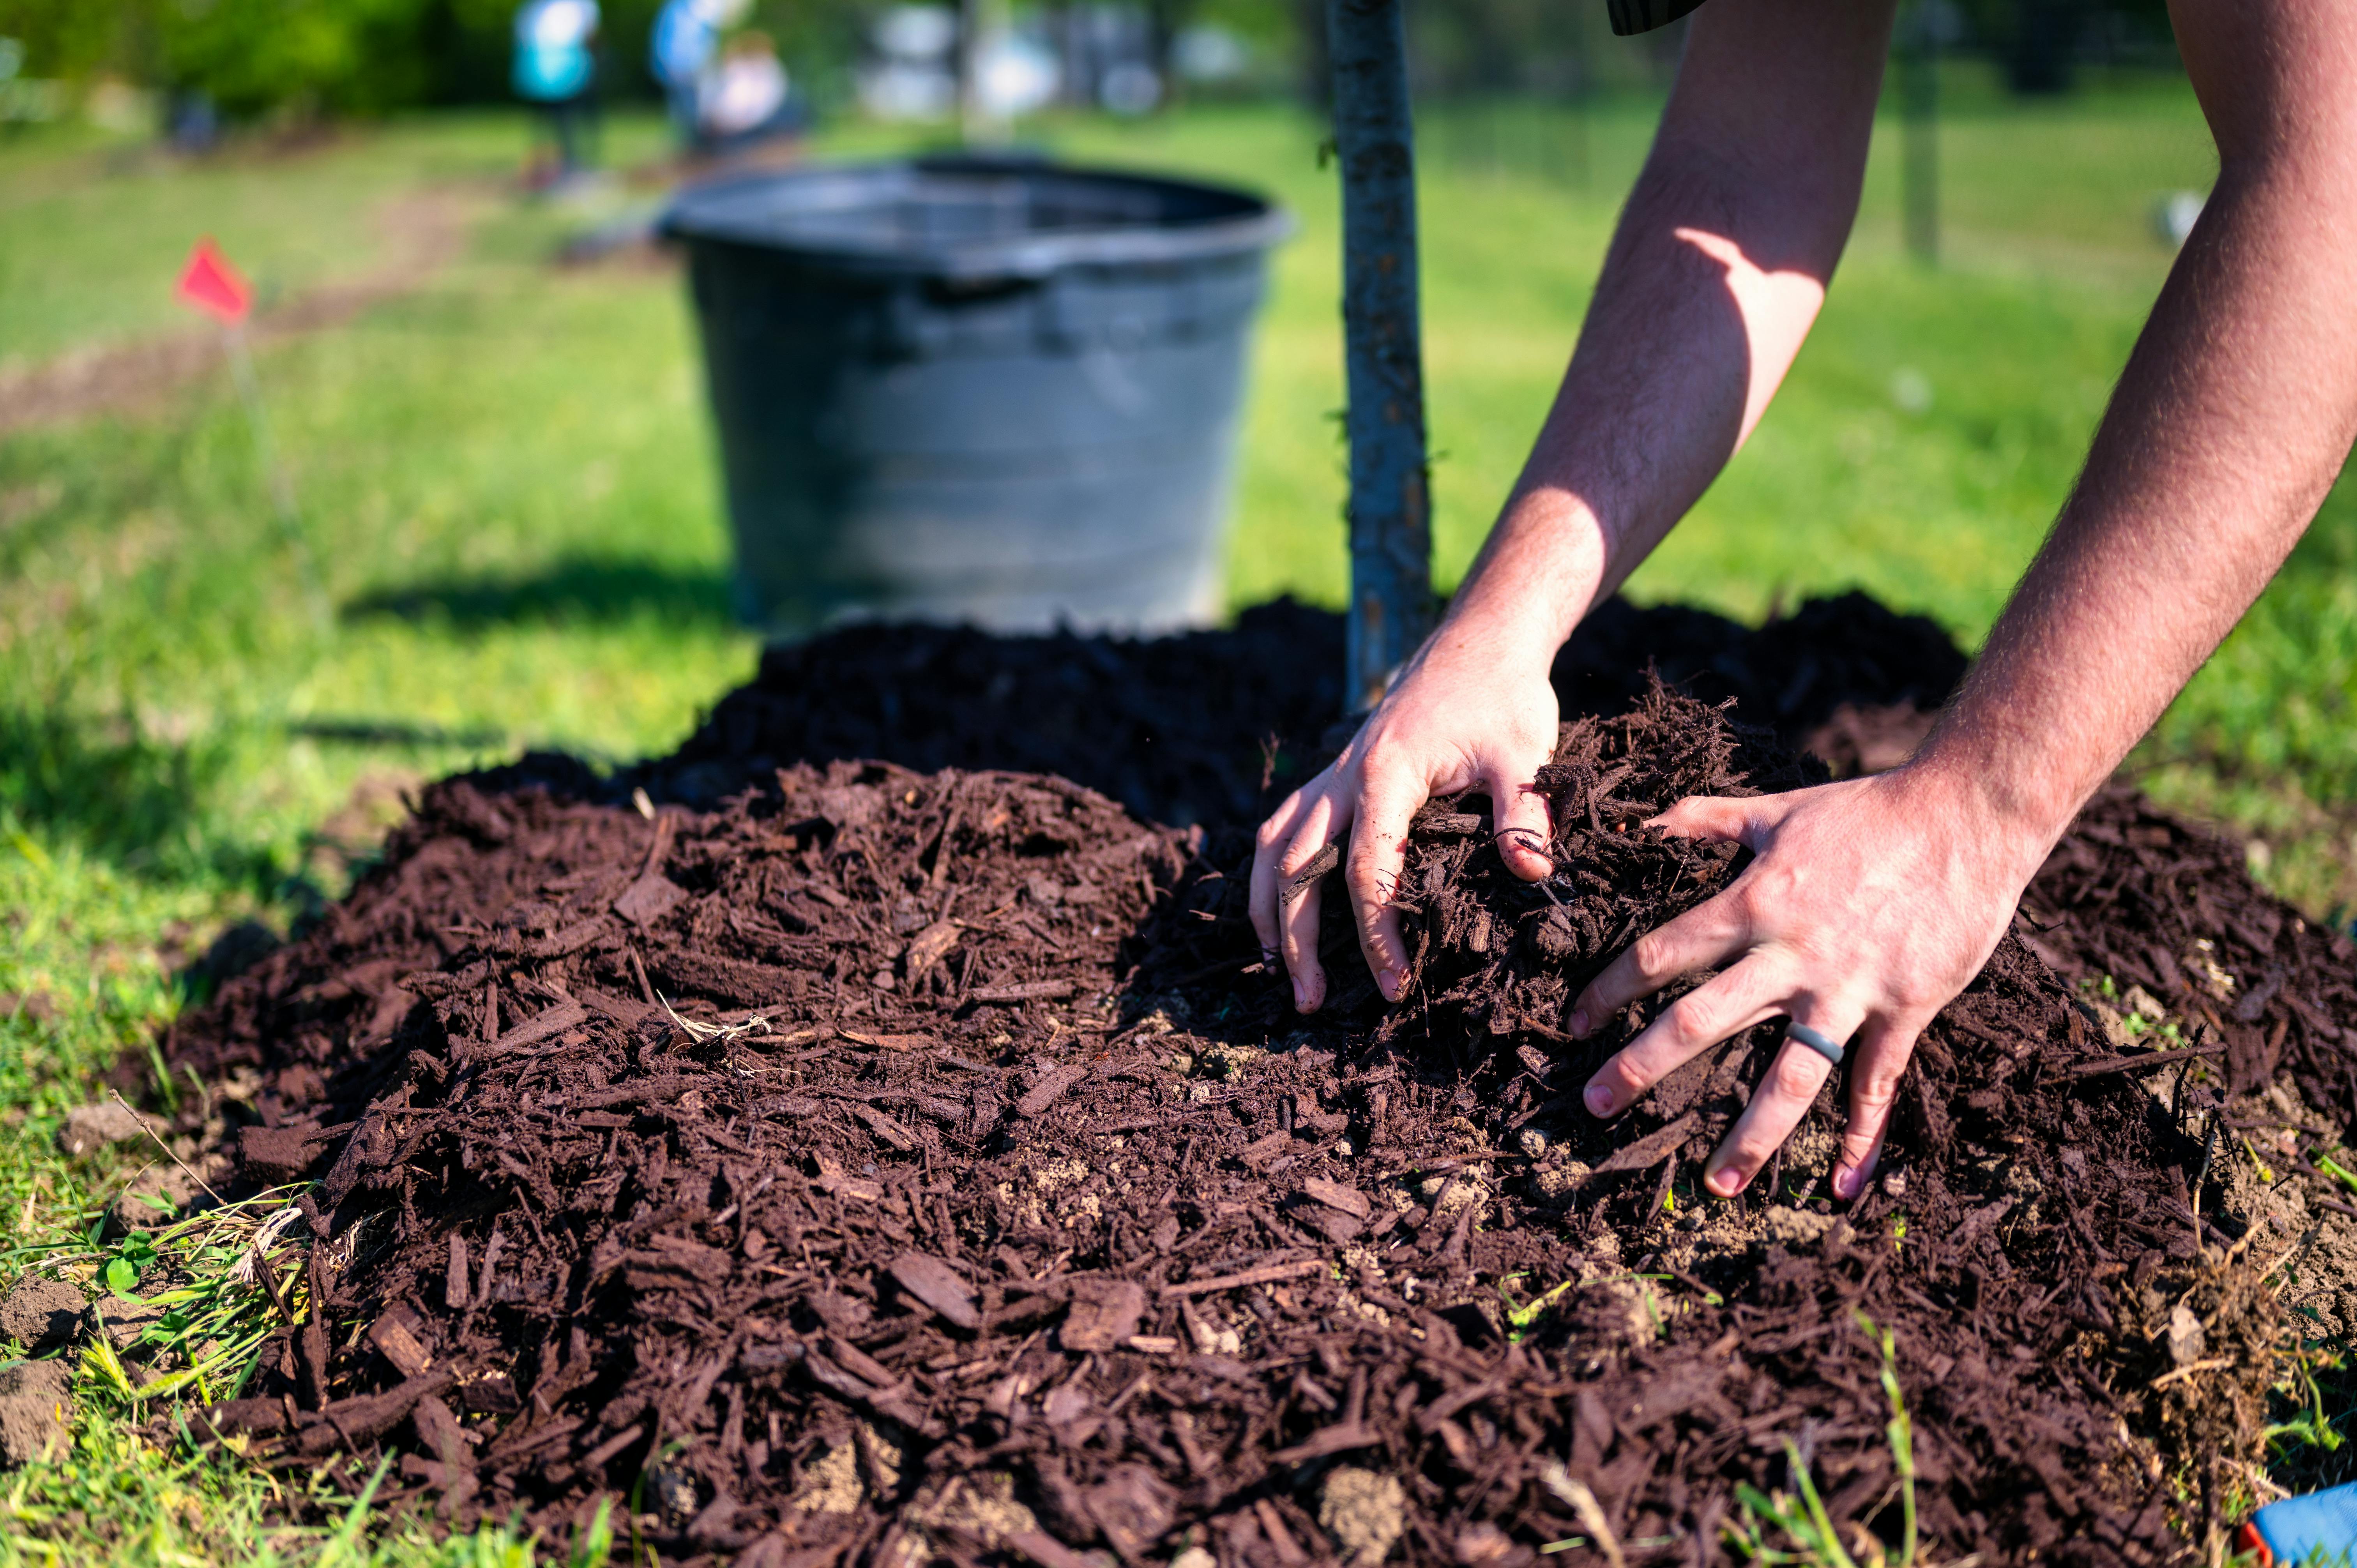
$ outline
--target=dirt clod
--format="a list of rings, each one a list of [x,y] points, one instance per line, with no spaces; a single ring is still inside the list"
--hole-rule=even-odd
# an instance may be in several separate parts
[[[79,1155],[143,1135],[141,1119],[121,1103],[111,1100],[78,1107],[68,1113],[56,1136],[57,1147],[67,1155]]]
[[[1321,1492],[1318,1518],[1345,1561],[1364,1568],[1384,1561],[1405,1529],[1405,1492],[1397,1477],[1354,1466],[1341,1466],[1328,1472]]]
[[[35,1354],[52,1349],[73,1338],[87,1300],[76,1286],[29,1272],[19,1278],[0,1301],[0,1338],[15,1341]]]
[[[195,1176],[174,1164],[156,1164],[143,1168],[107,1201],[104,1219],[105,1234],[115,1239],[136,1232],[155,1230],[172,1223],[200,1189]]]
[[[67,1424],[71,1368],[62,1360],[23,1360],[0,1364],[0,1466],[11,1467],[62,1456],[71,1439]]]

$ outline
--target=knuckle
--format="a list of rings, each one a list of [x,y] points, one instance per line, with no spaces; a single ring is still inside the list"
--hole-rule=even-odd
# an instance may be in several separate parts
[[[1888,986],[1891,1012],[1910,1015],[1929,1015],[1937,1012],[1955,993],[1913,975],[1901,975]]]
[[[1359,788],[1361,793],[1380,793],[1402,784],[1416,771],[1402,755],[1403,747],[1385,734],[1362,737],[1362,748],[1357,758]]]
[[[1853,1094],[1858,1112],[1878,1118],[1894,1105],[1897,1099],[1899,1079],[1896,1074],[1877,1071],[1861,1075],[1854,1084]]]
[[[1624,1095],[1632,1096],[1641,1093],[1651,1086],[1652,1078],[1625,1052],[1610,1059],[1602,1072]]]
[[[1661,931],[1652,931],[1640,936],[1631,945],[1629,955],[1634,969],[1641,977],[1651,980],[1665,974],[1672,961],[1671,944]]]
[[[1786,861],[1764,858],[1754,863],[1753,873],[1746,879],[1752,897],[1753,907],[1762,910],[1776,909],[1791,903],[1802,889],[1803,875]]]
[[[1747,877],[1722,895],[1723,908],[1735,925],[1748,936],[1758,931],[1770,912],[1771,901],[1758,878]]]
[[[1788,1047],[1771,1070],[1772,1093],[1803,1102],[1813,1100],[1824,1080],[1824,1060],[1813,1052]]]
[[[1667,1022],[1672,1036],[1683,1044],[1699,1047],[1716,1043],[1717,1009],[1699,992],[1677,1000],[1668,1010]]]

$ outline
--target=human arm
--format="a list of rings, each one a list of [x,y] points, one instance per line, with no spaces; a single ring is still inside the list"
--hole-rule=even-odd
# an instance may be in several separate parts
[[[1915,759],[1893,773],[1774,798],[1682,801],[1660,821],[1669,832],[1740,840],[1757,858],[1727,892],[1636,942],[1575,1002],[1577,1033],[1683,973],[1723,970],[1664,1012],[1590,1081],[1590,1110],[1616,1114],[1674,1067],[1711,1044],[1782,1013],[1854,1045],[1848,1125],[1834,1176],[1836,1196],[1854,1197],[1873,1171],[1904,1064],[1921,1028],[1976,972],[2006,929],[2020,893],[2072,819],[2255,599],[2312,518],[2357,435],[2357,315],[2349,305],[2357,261],[2357,15],[2343,7],[2253,7],[2224,0],[2178,0],[2171,8],[2180,49],[2220,149],[2221,177],[2133,352],[2074,490],[1958,697]],[[1706,1171],[1713,1191],[1739,1190],[1793,1128],[1831,1070],[1822,1057],[1788,1042]]]
[[[1254,864],[1250,908],[1263,948],[1282,953],[1302,1011],[1320,1005],[1327,985],[1317,954],[1318,899],[1284,900],[1281,890],[1326,845],[1350,836],[1346,878],[1362,951],[1386,997],[1396,999],[1406,971],[1398,919],[1388,905],[1401,869],[1406,822],[1429,796],[1480,787],[1491,796],[1505,862],[1525,878],[1547,874],[1545,807],[1527,788],[1554,745],[1557,714],[1547,674],[1555,653],[1589,607],[1612,593],[1706,489],[1757,422],[1813,320],[1855,215],[1889,23],[1889,1],[1718,0],[1697,13],[1655,144],[1619,223],[1577,348],[1523,476],[1448,613],[1336,762],[1292,795],[1262,828]]]

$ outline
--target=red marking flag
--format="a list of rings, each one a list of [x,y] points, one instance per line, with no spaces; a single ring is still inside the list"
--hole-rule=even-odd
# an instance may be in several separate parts
[[[197,242],[178,282],[176,293],[181,303],[212,315],[228,326],[240,324],[251,311],[252,293],[249,285],[229,262],[209,236]]]

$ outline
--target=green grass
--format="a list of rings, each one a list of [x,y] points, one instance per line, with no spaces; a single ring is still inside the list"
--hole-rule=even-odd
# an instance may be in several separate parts
[[[50,1144],[58,1119],[186,1001],[176,966],[232,919],[285,923],[336,894],[406,786],[537,745],[616,760],[671,747],[755,663],[756,642],[728,618],[727,551],[688,309],[676,274],[630,264],[558,272],[545,257],[583,216],[516,199],[522,122],[487,114],[432,117],[191,165],[79,131],[0,140],[0,372],[187,327],[167,290],[188,242],[209,231],[268,289],[287,296],[382,265],[386,205],[420,189],[459,190],[481,210],[460,262],[336,330],[264,345],[258,369],[301,506],[301,553],[275,524],[242,411],[222,376],[167,393],[147,412],[0,437],[0,991],[45,1002],[0,1015],[0,1249],[88,1228],[105,1192],[145,1155],[66,1160]],[[1642,599],[1686,598],[1751,618],[1805,594],[1860,585],[1978,639],[2046,528],[2168,262],[2148,216],[2164,190],[2207,185],[2208,143],[2184,89],[2142,85],[2025,110],[1963,81],[1945,133],[1947,264],[1930,272],[1900,254],[1892,147],[1878,145],[1858,233],[1818,330],[1750,446],[1631,587]],[[1566,115],[1434,113],[1424,175],[1426,310],[1440,578],[1460,574],[1511,482],[1570,349],[1619,201],[1643,155],[1654,105],[1627,99]],[[2265,837],[2267,875],[2318,912],[2352,898],[2357,809],[2357,502],[2339,490],[2276,585],[2163,724],[2139,760],[2166,798]],[[1057,121],[1036,134],[1071,155],[1211,174],[1271,188],[1297,214],[1258,338],[1231,557],[1232,603],[1287,592],[1338,605],[1344,588],[1336,197],[1310,121],[1280,108],[1203,109],[1136,126]],[[271,1523],[327,1477],[290,1484],[138,1441],[90,1379],[73,1458],[0,1483],[0,1561],[107,1553],[123,1562],[316,1560],[341,1514],[307,1513],[303,1534]],[[511,1560],[522,1543],[491,1534],[447,1550],[380,1520],[361,1539],[386,1561]],[[637,118],[612,127],[618,156],[650,156],[660,127]],[[907,138],[853,128],[832,145],[871,151]],[[337,612],[322,626],[307,611],[311,572]],[[1932,388],[1929,408],[1893,396],[1902,376]]]

